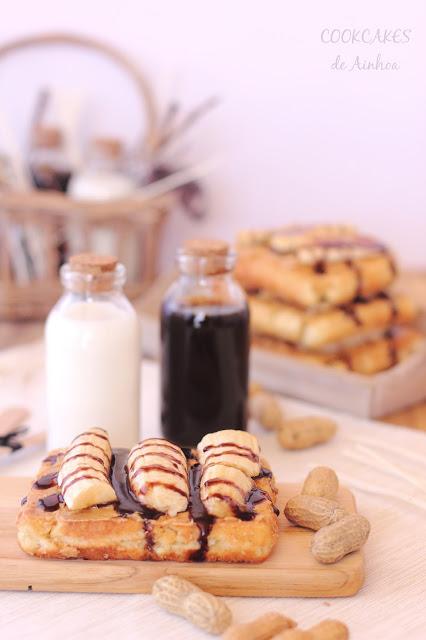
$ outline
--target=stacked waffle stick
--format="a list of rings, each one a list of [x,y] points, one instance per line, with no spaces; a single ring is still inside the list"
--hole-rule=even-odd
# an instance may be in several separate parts
[[[248,295],[251,317],[252,339],[254,345],[282,354],[313,362],[351,370],[364,374],[372,374],[392,367],[414,351],[423,340],[423,336],[411,326],[416,319],[416,310],[411,300],[404,296],[390,294],[389,289],[395,278],[396,270],[393,258],[385,247],[377,241],[358,234],[353,228],[339,225],[292,227],[270,232],[243,232],[238,239],[239,257],[235,274]]]

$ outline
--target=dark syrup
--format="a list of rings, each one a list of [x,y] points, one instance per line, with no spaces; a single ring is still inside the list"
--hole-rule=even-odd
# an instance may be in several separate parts
[[[215,431],[219,428],[231,428],[246,429],[247,416],[248,355],[249,349],[248,309],[236,310],[220,307],[195,307],[184,309],[168,309],[167,304],[162,307],[161,320],[162,358],[162,403],[161,418],[164,437],[182,446],[195,446],[205,434]]]
[[[63,496],[59,493],[54,493],[39,499],[38,504],[41,507],[46,511],[50,512],[58,510],[63,501]]]
[[[58,472],[47,474],[37,479],[34,483],[34,488],[39,489],[46,489],[51,487],[56,486],[57,482]]]

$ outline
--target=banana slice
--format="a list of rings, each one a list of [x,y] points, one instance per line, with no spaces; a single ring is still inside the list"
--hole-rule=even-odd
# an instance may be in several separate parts
[[[239,508],[243,509],[246,502],[247,495],[253,486],[253,481],[240,469],[222,464],[213,464],[207,466],[202,474],[200,486],[200,496],[208,513],[217,517],[223,517],[235,515],[235,510]]]
[[[115,492],[109,480],[112,453],[107,433],[104,429],[94,428],[81,434],[75,438],[65,454],[58,475],[58,484],[61,490],[66,506],[71,510],[77,510],[87,508],[95,505],[108,503],[118,500]]]
[[[149,508],[173,516],[186,510],[188,505],[189,488],[186,458],[181,449],[167,440],[153,438],[141,442],[134,446],[130,452],[128,460],[128,474],[130,488],[139,502]]]
[[[250,477],[254,477],[260,474],[259,447],[256,437],[244,431],[228,429],[205,435],[198,445],[198,456],[201,464],[205,466],[212,464],[222,464],[239,469]]]

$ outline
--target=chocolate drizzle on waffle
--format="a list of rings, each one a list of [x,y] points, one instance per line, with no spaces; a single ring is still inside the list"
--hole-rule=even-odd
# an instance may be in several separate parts
[[[208,536],[215,521],[215,517],[211,516],[207,511],[200,497],[200,484],[202,472],[201,464],[197,463],[190,467],[189,472],[189,484],[190,488],[189,507],[190,514],[192,519],[196,524],[199,530],[199,549],[191,553],[190,560],[196,562],[200,562],[204,560],[208,549]]]
[[[34,488],[39,489],[45,489],[53,487],[57,485],[57,476],[58,476],[57,472],[53,472],[45,475],[37,479],[34,483]]]
[[[38,505],[46,511],[51,512],[58,510],[63,502],[64,502],[63,497],[61,493],[54,493],[46,496],[38,500]]]
[[[128,480],[127,462],[129,451],[130,450],[120,448],[113,449],[113,453],[111,467],[111,482],[117,496],[117,501],[114,505],[117,512],[122,515],[128,515],[132,513],[139,513],[145,519],[157,519],[165,514],[142,505],[136,498],[129,487]]]
[[[218,452],[214,451],[206,456],[205,460],[205,464],[207,464],[209,459],[221,456],[225,454],[230,454],[238,456],[245,457],[255,462],[259,462],[259,457],[248,447],[243,446],[230,442],[226,442],[218,444],[210,445],[203,448],[204,453],[213,449],[213,450],[226,448],[228,450]]]

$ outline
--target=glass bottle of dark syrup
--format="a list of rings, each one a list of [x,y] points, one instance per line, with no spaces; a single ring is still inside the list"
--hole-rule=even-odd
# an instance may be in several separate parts
[[[245,429],[247,421],[248,366],[249,350],[249,314],[244,292],[231,276],[235,262],[235,254],[231,253],[226,243],[214,240],[191,240],[179,251],[177,259],[180,276],[165,295],[161,312],[161,412],[162,430],[164,437],[182,446],[195,446],[206,433],[226,428]]]

